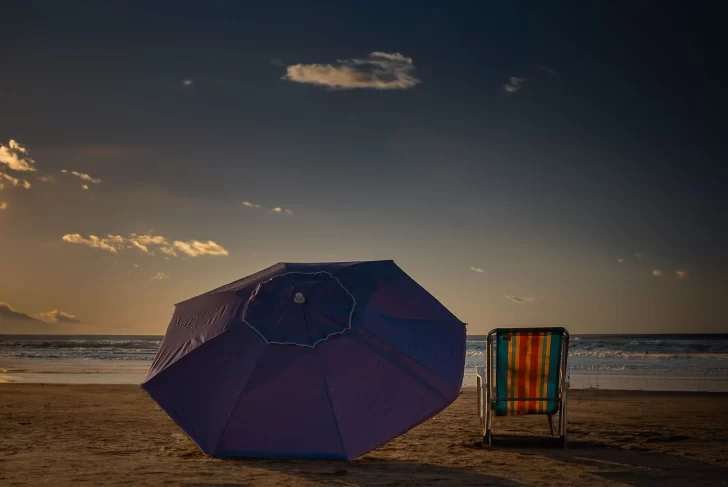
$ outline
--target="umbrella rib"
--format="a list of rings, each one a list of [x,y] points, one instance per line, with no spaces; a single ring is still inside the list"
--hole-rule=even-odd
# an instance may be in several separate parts
[[[348,458],[346,452],[346,450],[338,419],[335,412],[329,391],[329,386],[322,369],[317,350],[313,348],[314,355],[315,355],[321,378],[323,382],[324,388],[330,409],[332,417],[334,421],[344,457]]]

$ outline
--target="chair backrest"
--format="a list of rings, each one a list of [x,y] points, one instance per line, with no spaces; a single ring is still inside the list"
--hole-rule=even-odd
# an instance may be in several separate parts
[[[489,341],[495,349],[495,397],[499,399],[528,398],[539,398],[535,400],[518,401],[508,400],[495,401],[495,412],[497,416],[528,414],[554,414],[558,412],[560,395],[562,376],[565,372],[565,354],[561,354],[568,345],[568,333],[562,326],[552,328],[507,328],[493,330],[489,336]]]

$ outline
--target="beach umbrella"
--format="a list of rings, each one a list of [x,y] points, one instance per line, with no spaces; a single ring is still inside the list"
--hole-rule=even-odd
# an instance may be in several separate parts
[[[400,435],[442,411],[458,397],[464,372],[466,328],[458,319],[392,261],[309,264],[280,263],[265,270],[176,305],[174,315],[142,387],[183,431],[207,454],[218,457],[247,456],[353,459]]]

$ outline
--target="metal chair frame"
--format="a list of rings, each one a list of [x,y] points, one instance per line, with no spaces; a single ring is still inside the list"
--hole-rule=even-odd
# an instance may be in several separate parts
[[[477,403],[479,419],[484,447],[490,447],[492,443],[492,428],[495,404],[504,401],[557,401],[559,405],[559,415],[558,432],[562,446],[566,448],[567,438],[567,393],[569,386],[567,374],[567,367],[569,336],[568,331],[564,329],[562,337],[562,347],[559,368],[560,377],[557,397],[512,398],[506,397],[497,397],[495,392],[497,388],[495,383],[496,377],[494,365],[497,361],[497,347],[493,347],[498,331],[503,329],[495,329],[488,332],[486,344],[486,367],[476,367],[477,381]],[[507,330],[515,334],[534,332],[544,332],[553,331],[553,328],[508,328]],[[552,437],[554,433],[553,430],[552,415],[547,415]]]

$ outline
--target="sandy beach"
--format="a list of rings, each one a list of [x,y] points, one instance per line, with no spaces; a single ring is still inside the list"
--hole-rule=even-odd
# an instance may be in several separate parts
[[[242,459],[222,460],[206,457],[146,395],[139,387],[130,385],[71,385],[1,384],[0,389],[0,485],[318,485],[538,485],[647,486],[656,485],[724,486],[728,480],[728,453],[724,445],[728,432],[728,394],[592,391],[573,391],[570,403],[570,446],[566,451],[553,446],[544,435],[548,432],[545,417],[496,418],[496,447],[490,450],[480,449],[474,390],[466,390],[450,408],[426,423],[353,462]]]

